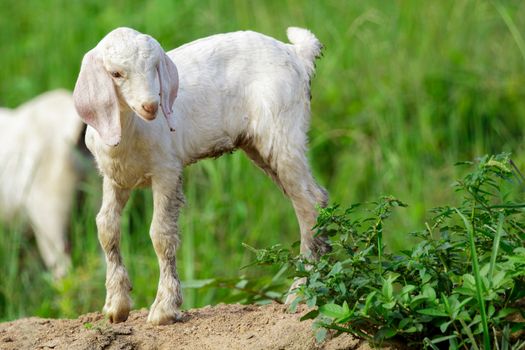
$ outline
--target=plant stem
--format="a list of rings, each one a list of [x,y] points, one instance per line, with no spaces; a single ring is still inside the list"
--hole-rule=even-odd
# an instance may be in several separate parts
[[[459,320],[459,321],[468,337],[471,341],[472,345],[472,348],[476,350],[479,350],[479,348],[474,337],[474,336],[471,331],[467,324],[466,324],[464,320],[460,319]],[[490,344],[489,342],[489,347],[485,349],[490,349]],[[466,346],[466,345],[464,346],[468,349]]]
[[[492,288],[494,271],[497,255],[499,248],[501,236],[503,231],[504,215],[503,213],[500,213],[498,220],[498,225],[495,237],[494,238],[489,268],[489,272],[488,279],[489,277],[490,288]]]

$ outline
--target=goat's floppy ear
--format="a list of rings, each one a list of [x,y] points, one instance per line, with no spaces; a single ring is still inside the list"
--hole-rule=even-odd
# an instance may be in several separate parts
[[[121,139],[121,129],[118,102],[114,86],[111,78],[108,72],[104,69],[101,58],[97,56],[96,48],[86,53],[83,59],[79,75],[73,93],[74,103],[78,113],[83,121],[94,128],[98,133],[105,144],[109,146],[115,146],[119,144]]]
[[[171,131],[175,131],[175,122],[173,114],[173,104],[177,95],[179,82],[177,68],[171,59],[162,51],[161,56],[157,70],[159,79],[161,106],[163,112],[166,118]]]

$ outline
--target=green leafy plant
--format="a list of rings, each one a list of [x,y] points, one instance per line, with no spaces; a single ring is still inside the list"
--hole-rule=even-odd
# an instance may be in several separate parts
[[[302,300],[313,309],[301,319],[316,319],[318,339],[323,339],[328,329],[341,333],[346,332],[378,344],[393,341],[415,348],[498,349],[520,348],[525,346],[521,332],[525,327],[521,317],[523,300],[525,295],[525,250],[523,243],[525,232],[523,193],[523,178],[507,154],[483,157],[474,162],[459,163],[471,167],[472,171],[455,183],[454,188],[461,200],[458,206],[444,206],[432,210],[433,217],[421,231],[408,234],[388,231],[388,219],[396,208],[407,205],[394,197],[384,197],[372,204],[357,204],[344,209],[336,205],[321,210],[315,228],[317,235],[329,236],[334,250],[317,261],[312,261],[279,246],[257,251],[257,264],[279,264],[293,268],[295,277],[307,277],[307,282],[295,291],[297,297],[293,307]],[[394,254],[384,245],[383,235],[404,235],[407,242],[413,242],[409,248]]]

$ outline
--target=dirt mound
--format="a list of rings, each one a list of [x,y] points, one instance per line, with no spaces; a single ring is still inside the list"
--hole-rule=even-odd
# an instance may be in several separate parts
[[[144,349],[195,349],[199,350],[216,349],[295,349],[299,350],[312,349],[350,349],[369,350],[368,345],[347,335],[343,335],[320,344],[316,343],[310,321],[300,322],[299,319],[305,310],[294,314],[289,313],[284,305],[273,304],[264,306],[242,305],[221,305],[185,311],[181,322],[167,326],[153,326],[146,323],[147,310],[133,311],[126,322],[118,324],[111,324],[99,313],[90,313],[75,319],[44,319],[33,317],[0,324],[0,350],[37,349],[117,349],[121,350]]]

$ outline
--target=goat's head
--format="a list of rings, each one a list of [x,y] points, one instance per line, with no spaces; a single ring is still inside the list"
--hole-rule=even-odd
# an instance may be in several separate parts
[[[143,119],[149,121],[155,119],[160,105],[171,130],[174,131],[174,122],[172,114],[172,106],[177,94],[178,86],[178,74],[176,66],[166,54],[158,42],[150,36],[142,34],[130,28],[118,28],[106,35],[95,48],[85,54],[73,94],[76,108],[83,121],[95,129],[107,145],[114,146],[118,145],[121,138],[120,109],[129,108],[136,112]]]

